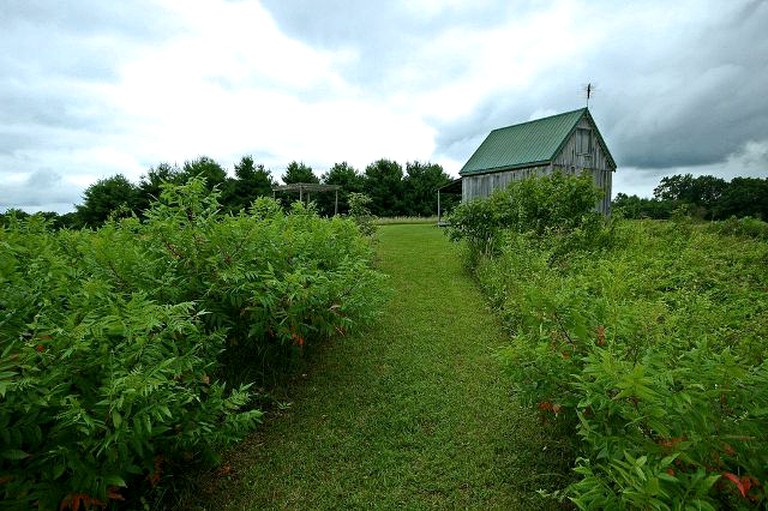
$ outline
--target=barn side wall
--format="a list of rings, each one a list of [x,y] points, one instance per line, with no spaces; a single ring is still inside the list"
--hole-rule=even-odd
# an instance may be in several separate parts
[[[477,175],[464,176],[462,179],[462,201],[466,202],[476,198],[484,198],[488,196],[496,189],[505,189],[511,182],[523,179],[537,175],[545,175],[551,173],[551,166],[540,166],[510,171],[506,171]]]
[[[549,165],[484,174],[464,176],[462,180],[462,201],[466,202],[476,198],[484,198],[488,196],[496,189],[504,189],[513,181],[521,180],[534,176],[549,175],[556,169],[568,174],[577,174],[586,169],[573,169],[569,166],[565,167]],[[597,210],[606,215],[610,214],[612,182],[612,171],[601,169],[591,169],[593,180],[604,192],[604,196],[596,206]]]

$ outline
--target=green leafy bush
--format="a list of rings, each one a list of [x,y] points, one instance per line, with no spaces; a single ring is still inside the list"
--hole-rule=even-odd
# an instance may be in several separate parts
[[[5,507],[12,509],[99,508],[113,505],[135,487],[162,482],[162,472],[174,464],[216,457],[216,451],[238,440],[259,421],[263,413],[253,407],[252,382],[263,386],[268,378],[286,370],[306,346],[345,332],[375,315],[382,298],[382,276],[370,268],[370,247],[353,222],[341,219],[323,220],[312,210],[297,204],[288,215],[271,199],[257,200],[248,215],[220,215],[216,193],[210,194],[201,180],[194,179],[182,186],[168,186],[143,223],[134,218],[111,221],[98,230],[51,232],[40,218],[18,223],[0,231],[0,456],[0,489]]]
[[[558,252],[564,252],[576,246],[587,247],[606,242],[598,239],[604,236],[604,219],[595,207],[602,194],[601,190],[595,186],[589,173],[578,176],[568,175],[558,171],[548,176],[538,176],[510,183],[507,189],[494,191],[487,199],[477,199],[459,205],[450,216],[450,225],[447,231],[449,238],[454,241],[464,240],[468,249],[468,261],[471,267],[476,265],[481,258],[497,255],[502,247],[504,233],[510,231],[523,234],[531,233],[537,236],[551,235],[548,240],[557,240],[561,246]]]
[[[540,241],[510,234],[499,257],[483,261],[477,268],[478,280],[514,334],[515,342],[503,354],[521,398],[569,425],[580,437],[577,471],[583,478],[569,489],[571,497],[583,509],[634,507],[664,510],[682,502],[700,506],[757,505],[765,501],[764,485],[768,475],[768,394],[765,338],[768,334],[768,300],[765,294],[768,278],[762,269],[768,253],[765,243],[731,240],[707,233],[703,227],[625,221],[617,229],[617,243],[608,251],[572,254],[551,267],[551,252]]]
[[[738,218],[732,217],[726,220],[718,222],[713,222],[709,225],[711,231],[728,235],[751,238],[768,241],[768,223],[761,220],[750,217]]]
[[[594,234],[573,238],[583,224],[570,230],[509,223],[494,233],[494,249],[473,261],[472,269],[487,296],[512,333],[514,341],[502,354],[520,399],[560,424],[573,443],[575,470],[579,477],[564,493],[581,509],[682,509],[757,508],[765,505],[768,479],[768,351],[763,340],[768,336],[768,274],[764,270],[768,257],[768,246],[757,236],[725,237],[710,226],[686,222],[614,221]],[[492,201],[472,206],[499,214]],[[543,197],[532,192],[527,199]]]
[[[355,222],[358,226],[362,234],[366,236],[372,236],[376,234],[377,230],[377,224],[376,226],[377,217],[372,214],[369,207],[373,201],[369,196],[363,193],[350,192],[348,200],[349,204],[349,215]]]

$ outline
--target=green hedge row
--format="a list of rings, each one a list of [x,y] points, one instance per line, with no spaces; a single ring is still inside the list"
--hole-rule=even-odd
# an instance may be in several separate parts
[[[293,359],[309,345],[346,332],[376,315],[382,300],[382,275],[371,269],[371,246],[351,220],[322,218],[298,203],[288,215],[271,199],[257,200],[247,215],[220,215],[216,195],[206,191],[203,181],[194,180],[184,186],[168,187],[142,223],[135,218],[112,222],[97,230],[51,232],[38,220],[17,223],[0,231],[0,486],[4,509],[100,508],[114,506],[137,486],[158,483],[166,466],[215,456],[216,451],[242,438],[261,418],[262,412],[254,408],[252,381],[259,385],[289,368]]]

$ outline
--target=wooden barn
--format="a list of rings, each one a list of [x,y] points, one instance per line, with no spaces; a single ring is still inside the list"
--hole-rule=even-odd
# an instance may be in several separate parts
[[[494,130],[489,134],[460,171],[462,200],[466,201],[479,197],[485,197],[498,188],[504,188],[512,181],[536,175],[547,175],[556,170],[578,174],[586,170],[591,172],[595,183],[605,191],[604,199],[596,207],[606,215],[610,213],[612,174],[616,169],[616,165],[588,109],[577,110]]]

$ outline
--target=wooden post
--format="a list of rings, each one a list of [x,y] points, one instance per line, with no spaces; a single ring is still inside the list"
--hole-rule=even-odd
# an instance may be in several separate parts
[[[440,189],[438,189],[437,194],[437,200],[438,198],[437,205],[437,215],[438,219],[437,220],[438,226],[440,225],[441,221],[441,196]]]
[[[337,216],[338,214],[338,189],[336,189],[335,192],[335,201],[334,216]]]
[[[301,185],[299,185],[300,198],[300,202],[303,202],[303,186]]]

